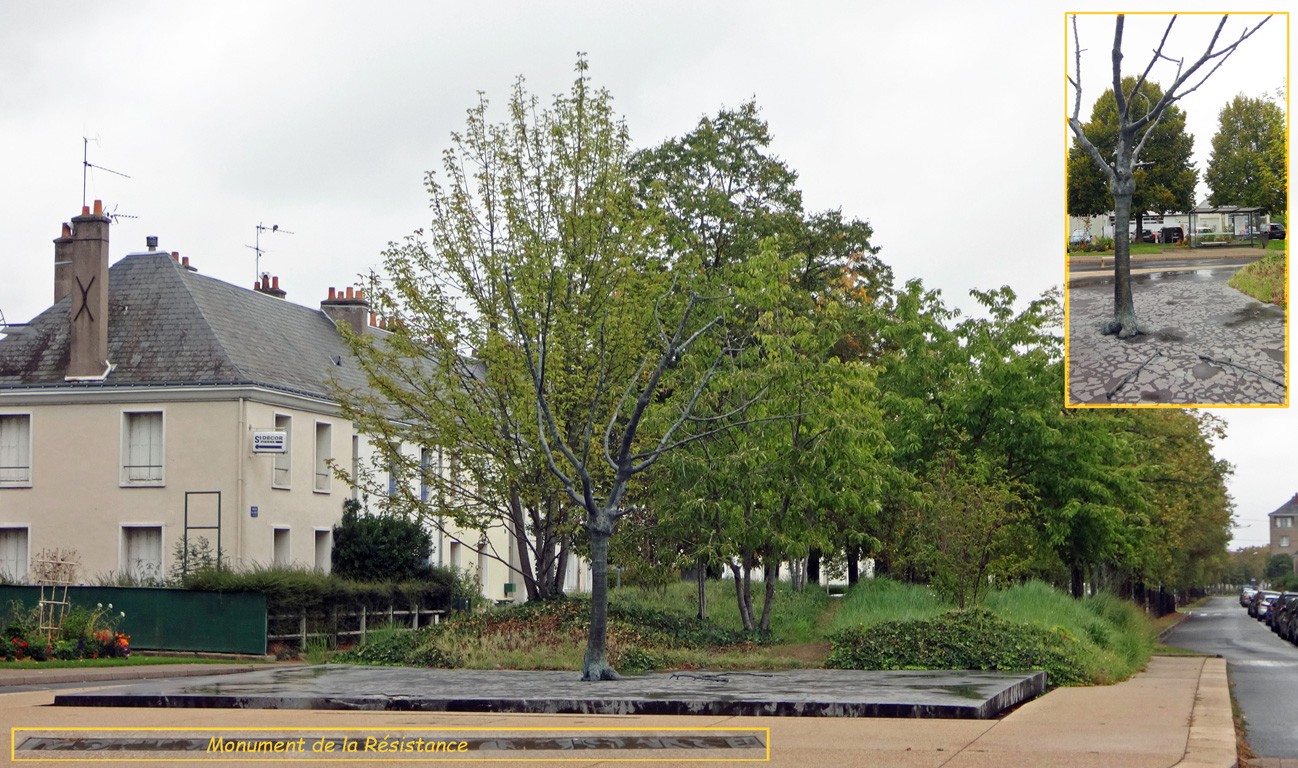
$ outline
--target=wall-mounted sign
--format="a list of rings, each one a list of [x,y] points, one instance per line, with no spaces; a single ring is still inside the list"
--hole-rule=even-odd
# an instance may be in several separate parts
[[[287,433],[283,431],[254,431],[252,448],[254,453],[287,453]]]

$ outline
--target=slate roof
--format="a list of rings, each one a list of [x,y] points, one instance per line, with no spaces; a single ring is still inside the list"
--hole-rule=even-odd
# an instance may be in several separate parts
[[[164,252],[130,254],[109,267],[108,360],[116,366],[103,382],[66,382],[64,378],[69,358],[69,316],[71,296],[63,299],[32,320],[25,332],[0,339],[0,389],[59,387],[77,389],[174,385],[255,385],[330,399],[328,382],[332,378],[346,388],[365,388],[365,379],[332,321],[323,312],[208,277],[179,264]]]
[[[1298,516],[1298,494],[1294,494],[1296,495],[1276,510],[1270,513],[1269,516],[1286,515],[1291,515]]]

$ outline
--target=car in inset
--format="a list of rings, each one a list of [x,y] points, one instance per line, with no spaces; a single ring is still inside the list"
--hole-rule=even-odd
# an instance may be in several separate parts
[[[1252,597],[1258,590],[1254,587],[1250,585],[1244,585],[1241,587],[1239,601],[1242,607],[1248,607],[1250,601]]]
[[[1275,591],[1259,590],[1253,594],[1249,601],[1248,613],[1250,617],[1257,618],[1261,618],[1259,614],[1261,605],[1266,605],[1269,610],[1270,605],[1265,601],[1269,597],[1272,601],[1281,594]]]
[[[1276,240],[1284,240],[1286,235],[1285,227],[1282,224],[1274,223],[1269,225],[1268,234],[1269,239]]]
[[[1161,242],[1165,244],[1173,244],[1181,242],[1184,238],[1184,231],[1182,227],[1178,226],[1169,226],[1161,228]]]

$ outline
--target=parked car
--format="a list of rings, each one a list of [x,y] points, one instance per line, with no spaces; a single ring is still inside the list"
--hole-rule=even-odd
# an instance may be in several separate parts
[[[1248,607],[1250,601],[1252,597],[1258,590],[1254,587],[1250,585],[1244,585],[1241,587],[1239,601],[1242,607]]]
[[[1281,224],[1269,224],[1268,237],[1273,240],[1285,240],[1285,227]]]
[[[1261,599],[1256,602],[1254,617],[1260,621],[1265,622],[1268,615],[1272,610],[1276,601],[1279,599],[1280,594],[1275,592],[1264,592]]]
[[[1293,610],[1295,605],[1295,600],[1298,600],[1298,593],[1288,592],[1283,592],[1275,601],[1270,609],[1266,613],[1263,620],[1273,632],[1279,633],[1279,625],[1278,623],[1284,614]]]
[[[1091,235],[1084,230],[1080,229],[1072,231],[1070,235],[1070,245],[1082,244],[1091,241]]]
[[[1260,590],[1255,592],[1250,601],[1248,609],[1248,616],[1255,618],[1260,618],[1259,613],[1261,605],[1265,604],[1269,609],[1269,603],[1264,602],[1269,596],[1273,601],[1280,593],[1272,591]]]
[[[1180,243],[1184,238],[1184,231],[1182,227],[1178,226],[1170,226],[1161,228],[1161,242],[1166,244],[1169,243]]]
[[[1277,633],[1281,638],[1292,643],[1298,644],[1298,605],[1287,606],[1285,611],[1277,618],[1276,622],[1278,626]]]

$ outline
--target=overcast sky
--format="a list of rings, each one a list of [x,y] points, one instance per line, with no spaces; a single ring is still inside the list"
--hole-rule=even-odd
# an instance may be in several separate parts
[[[637,145],[648,146],[690,130],[701,117],[755,96],[774,136],[773,150],[797,171],[808,209],[836,208],[872,223],[881,255],[902,280],[918,276],[957,306],[971,308],[967,290],[1008,284],[1026,298],[1062,283],[1064,112],[1073,106],[1064,89],[1066,10],[1084,10],[1083,4],[1001,3],[993,10],[961,3],[759,2],[368,2],[64,2],[4,0],[0,10],[0,308],[9,322],[26,322],[53,300],[53,238],[82,205],[82,137],[89,137],[90,162],[131,177],[91,169],[87,196],[124,215],[110,233],[113,259],[144,248],[145,235],[159,235],[161,248],[182,252],[205,274],[251,287],[256,271],[253,245],[258,222],[293,232],[262,235],[262,270],[278,276],[289,300],[311,306],[379,264],[382,248],[428,222],[423,180],[481,92],[502,106],[519,74],[542,98],[568,89],[578,51],[587,52],[592,80],[611,91]],[[1266,515],[1297,492],[1298,421],[1291,410],[1220,410],[1232,432],[1217,454],[1236,464],[1237,545],[1266,543]],[[1257,95],[1283,86],[1287,17],[1274,18],[1200,90],[1183,101],[1202,171],[1219,109],[1237,92]],[[1083,118],[1111,78],[1105,70],[1113,17],[1082,17],[1085,60]],[[1166,21],[1132,16],[1128,21],[1128,65],[1143,65]],[[1207,44],[1203,18],[1183,17],[1169,39],[1168,52],[1189,57]],[[1227,27],[1237,36],[1246,19],[1233,16]]]

